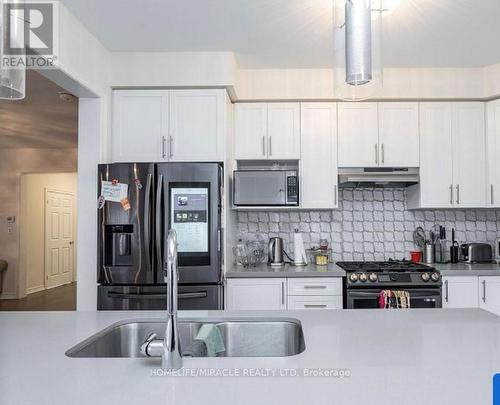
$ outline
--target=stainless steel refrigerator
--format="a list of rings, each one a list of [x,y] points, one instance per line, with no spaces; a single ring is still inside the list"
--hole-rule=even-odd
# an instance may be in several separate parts
[[[223,176],[222,165],[215,163],[118,163],[99,165],[98,196],[98,310],[145,310],[166,309],[166,290],[164,266],[165,235],[169,228],[175,228],[178,236],[179,294],[179,310],[191,310],[222,309],[222,259],[221,199]]]

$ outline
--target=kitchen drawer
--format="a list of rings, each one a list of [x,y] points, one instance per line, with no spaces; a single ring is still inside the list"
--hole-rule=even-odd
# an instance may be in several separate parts
[[[287,310],[312,309],[342,309],[343,304],[341,296],[288,296],[288,303]]]
[[[342,278],[333,278],[290,278],[287,280],[288,284],[288,296],[342,296]]]

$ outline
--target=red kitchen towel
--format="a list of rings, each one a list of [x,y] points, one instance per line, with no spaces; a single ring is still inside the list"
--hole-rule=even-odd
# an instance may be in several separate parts
[[[407,291],[403,291],[395,290],[397,291],[387,290],[383,290],[379,292],[378,303],[378,307],[381,309],[406,309],[410,308],[410,295]]]

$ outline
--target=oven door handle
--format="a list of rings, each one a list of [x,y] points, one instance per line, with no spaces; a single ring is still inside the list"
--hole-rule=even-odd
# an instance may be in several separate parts
[[[442,294],[439,292],[431,292],[421,293],[413,291],[409,291],[410,297],[411,298],[428,298],[440,296]],[[379,296],[379,293],[365,292],[350,292],[347,294],[351,297],[358,298],[375,298]]]
[[[111,291],[107,293],[108,298],[119,299],[135,299],[158,300],[166,300],[166,294],[150,294],[144,293],[140,294],[130,293],[122,293]],[[208,296],[207,292],[194,292],[192,293],[178,293],[178,299],[186,299],[205,298]]]

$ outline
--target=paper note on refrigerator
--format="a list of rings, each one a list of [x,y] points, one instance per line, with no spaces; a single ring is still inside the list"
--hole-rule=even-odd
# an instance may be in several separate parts
[[[101,188],[101,194],[107,202],[108,201],[117,202],[121,202],[122,199],[127,198],[128,194],[128,184],[108,181],[102,181]]]

